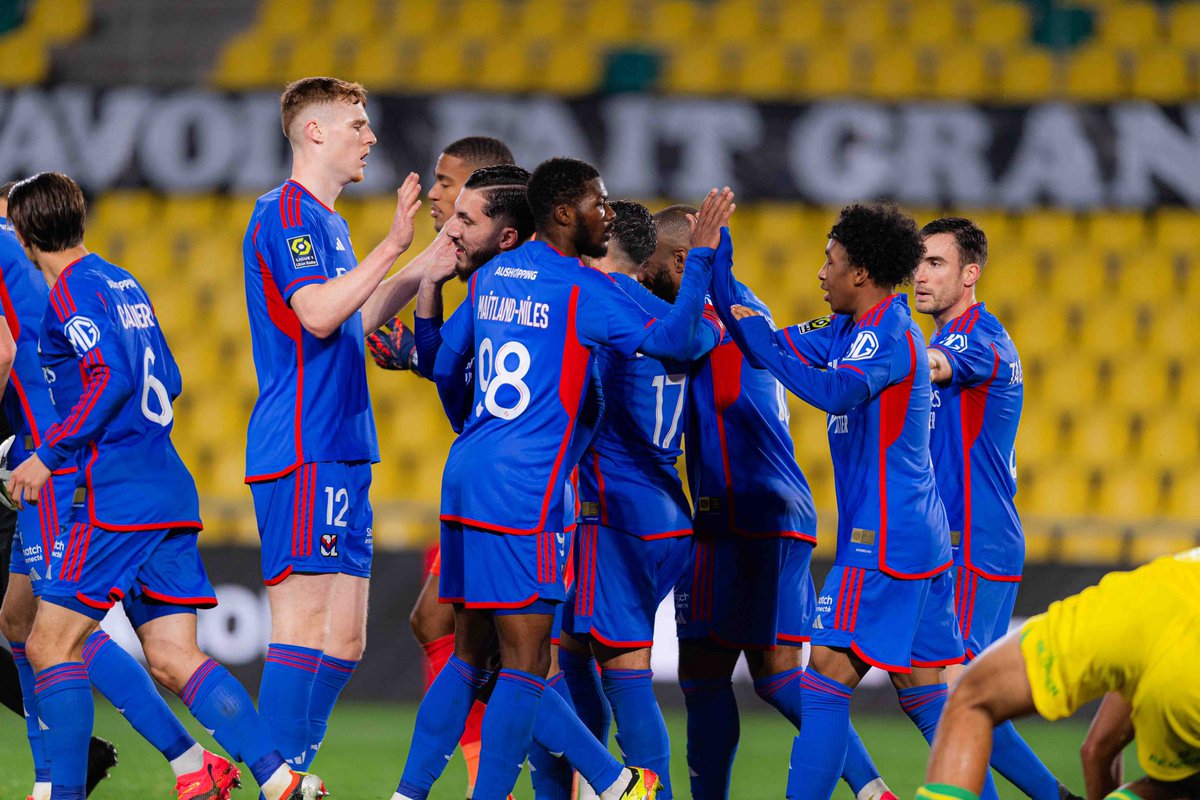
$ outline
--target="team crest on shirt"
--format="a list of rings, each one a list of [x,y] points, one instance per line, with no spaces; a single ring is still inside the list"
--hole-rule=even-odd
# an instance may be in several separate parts
[[[968,341],[965,335],[961,333],[951,333],[942,340],[940,344],[956,352],[965,352],[968,347]]]
[[[322,534],[320,544],[321,555],[325,557],[338,557],[337,543],[338,534]]]
[[[100,331],[93,321],[86,317],[77,315],[68,319],[64,327],[67,336],[77,356],[81,357],[96,346],[100,338]]]
[[[823,317],[819,317],[797,325],[796,329],[799,334],[804,334],[827,327],[833,319],[832,315]]]
[[[300,269],[318,267],[318,260],[310,236],[306,234],[298,236],[287,238],[288,247],[294,269]]]
[[[874,332],[869,330],[864,330],[859,332],[852,344],[847,354],[843,357],[842,361],[855,361],[868,359],[875,355],[879,347],[878,339]]]

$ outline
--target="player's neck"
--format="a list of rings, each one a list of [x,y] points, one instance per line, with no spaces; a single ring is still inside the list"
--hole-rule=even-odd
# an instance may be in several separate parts
[[[579,254],[569,232],[553,229],[546,230],[536,230],[535,238],[552,247],[563,255],[569,258],[579,258]]]
[[[49,285],[53,287],[62,273],[68,267],[90,253],[83,244],[66,250],[49,253],[38,251],[36,255],[36,264]]]
[[[894,293],[894,289],[871,286],[869,288],[865,288],[859,298],[852,315],[853,321],[858,322],[862,316],[888,298]]]
[[[327,171],[320,169],[318,165],[308,163],[297,158],[294,165],[290,180],[299,184],[319,201],[329,209],[333,209],[336,201],[345,185],[341,180],[331,175]]]
[[[939,330],[950,322],[959,317],[977,302],[974,291],[970,290],[964,294],[955,304],[939,313],[933,315],[934,322]]]

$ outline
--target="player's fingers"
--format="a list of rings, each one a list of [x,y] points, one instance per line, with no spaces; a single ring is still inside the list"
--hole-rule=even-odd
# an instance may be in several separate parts
[[[406,220],[413,220],[417,212],[423,203],[418,199],[408,210],[406,214]]]

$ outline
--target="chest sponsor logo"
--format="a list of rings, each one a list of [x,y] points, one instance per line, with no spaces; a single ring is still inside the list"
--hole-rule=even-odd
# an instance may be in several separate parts
[[[310,236],[305,234],[298,236],[287,238],[288,247],[294,269],[300,269],[318,267],[318,260]]]
[[[868,359],[874,356],[879,348],[878,338],[873,331],[865,330],[858,333],[848,352],[841,360],[846,361],[858,361]]]
[[[83,316],[76,316],[69,319],[65,325],[65,333],[77,356],[81,357],[95,346],[100,338],[100,330],[92,320]]]
[[[940,344],[947,348],[957,352],[965,352],[968,347],[968,340],[964,333],[951,333],[941,340]]]

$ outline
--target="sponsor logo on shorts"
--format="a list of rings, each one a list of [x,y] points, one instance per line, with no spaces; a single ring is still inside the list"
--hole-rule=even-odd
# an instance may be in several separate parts
[[[338,534],[322,534],[320,545],[321,555],[327,557],[338,557],[337,545],[338,541]]]

